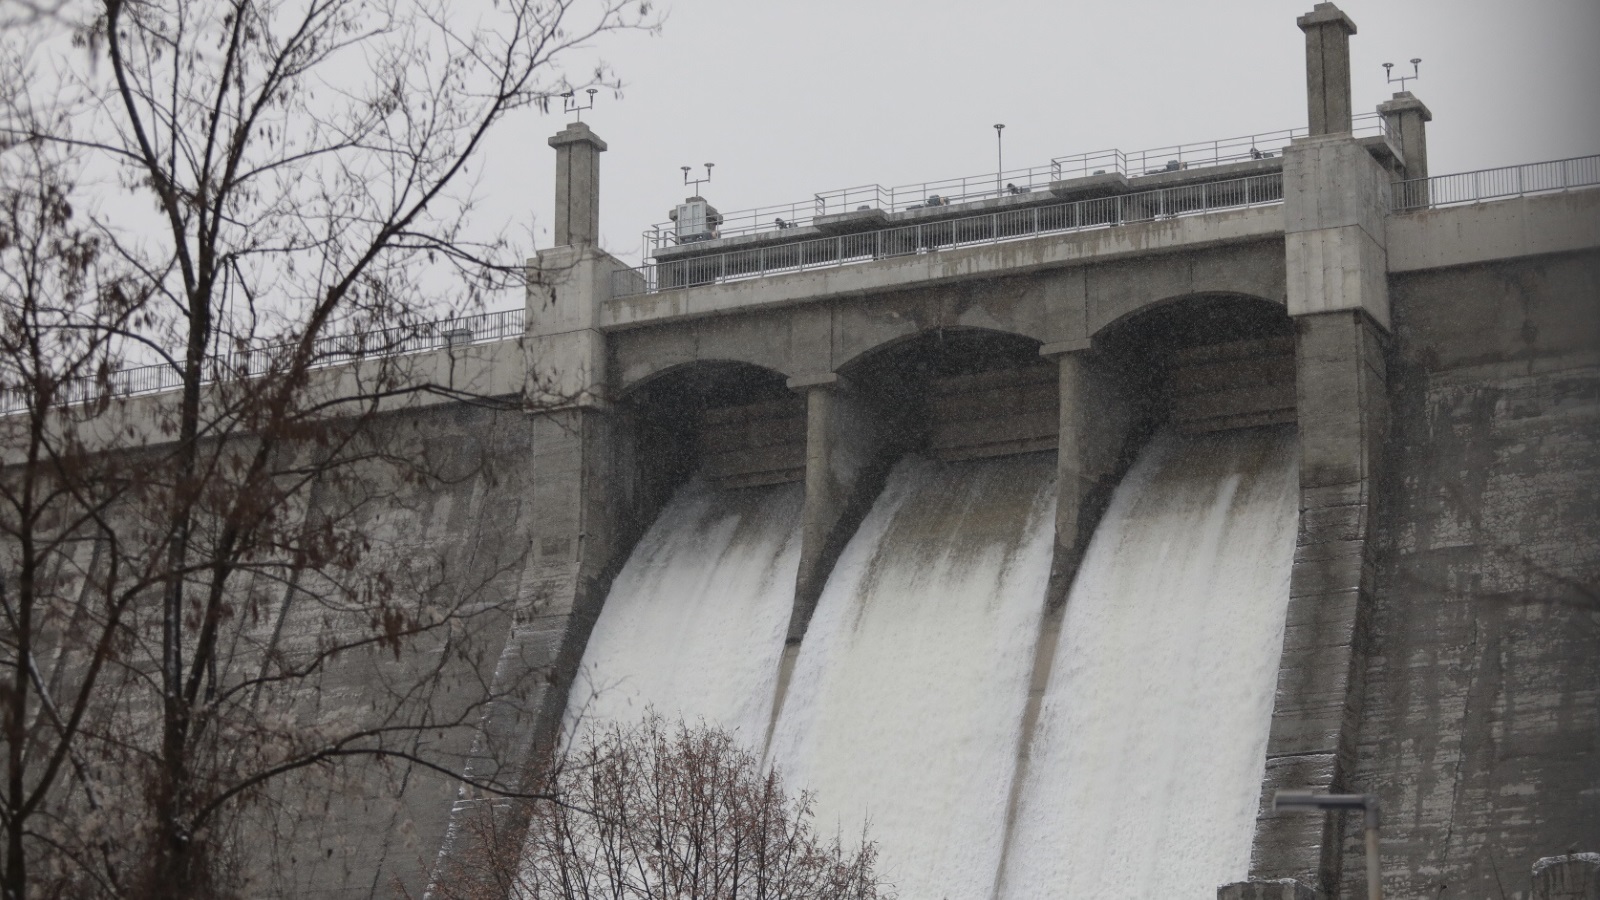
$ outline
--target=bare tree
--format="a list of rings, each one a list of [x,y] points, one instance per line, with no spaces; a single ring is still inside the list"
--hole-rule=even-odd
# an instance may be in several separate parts
[[[407,363],[428,318],[472,308],[491,292],[517,286],[521,259],[501,237],[474,238],[467,222],[475,200],[468,169],[496,125],[575,86],[612,83],[603,65],[569,81],[562,64],[603,33],[651,25],[648,6],[619,0],[508,0],[464,12],[438,0],[102,0],[72,25],[75,50],[50,57],[26,27],[7,32],[0,95],[0,313],[0,435],[0,629],[5,775],[0,802],[0,896],[212,897],[237,895],[263,840],[252,829],[296,812],[275,790],[289,779],[338,770],[345,759],[392,760],[449,773],[453,760],[424,750],[419,735],[472,730],[489,701],[490,652],[462,638],[511,602],[497,584],[518,560],[479,561],[468,578],[452,559],[417,559],[375,537],[374,512],[425,489],[485,477],[480,468],[385,426],[395,407],[428,395],[472,403],[492,402],[420,374]],[[355,657],[380,687],[359,719],[324,715],[318,699],[332,668]],[[84,181],[116,181],[133,202],[83,213]],[[444,711],[429,698],[451,679],[479,682]],[[152,386],[170,391],[128,400],[117,395]]]
[[[474,852],[454,862],[458,870],[434,892],[443,900],[774,900],[874,900],[893,896],[874,874],[876,847],[865,838],[848,848],[838,836],[826,840],[814,831],[810,795],[788,796],[778,773],[762,767],[759,760],[724,733],[708,726],[671,725],[652,713],[636,726],[614,725],[593,734],[549,772],[541,799],[506,799],[501,803],[525,805],[530,824],[526,834],[500,836],[489,831],[501,817],[486,814],[475,821]]]

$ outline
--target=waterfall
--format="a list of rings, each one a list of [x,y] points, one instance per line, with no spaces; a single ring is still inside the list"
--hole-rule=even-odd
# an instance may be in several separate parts
[[[1146,449],[1114,495],[1072,587],[1029,756],[999,892],[1001,897],[1214,898],[1217,885],[1246,878],[1284,630],[1297,518],[1296,444],[1293,428],[1262,428],[1197,436],[1161,435]]]
[[[805,636],[768,755],[792,784],[815,790],[819,827],[842,829],[847,839],[867,820],[881,853],[879,870],[907,900],[987,897],[999,865],[1022,716],[1050,566],[1054,508],[1054,455],[1046,453],[978,461],[938,462],[912,457],[902,460],[834,568]]]
[[[759,750],[770,720],[778,668],[791,610],[799,557],[803,486],[796,484],[717,490],[696,478],[680,489],[635,548],[612,587],[589,640],[568,704],[568,730],[637,719],[648,706],[670,719],[702,720],[739,734],[752,749]]]

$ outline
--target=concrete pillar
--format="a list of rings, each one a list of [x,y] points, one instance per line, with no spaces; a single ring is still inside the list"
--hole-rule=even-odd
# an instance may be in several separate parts
[[[1394,94],[1392,99],[1379,105],[1377,109],[1386,122],[1389,132],[1404,158],[1405,179],[1419,179],[1428,177],[1426,125],[1432,118],[1430,109],[1410,92],[1404,91]]]
[[[1040,354],[1056,360],[1059,370],[1058,397],[1059,409],[1056,536],[1049,593],[1052,608],[1063,602],[1095,528],[1126,465],[1131,462],[1131,448],[1139,442],[1135,430],[1144,413],[1138,398],[1118,389],[1123,382],[1094,356],[1087,339],[1043,345]]]
[[[557,152],[555,207],[555,245],[560,246],[598,243],[599,190],[599,154],[607,149],[607,145],[584,123],[575,121],[547,141]]]
[[[1390,176],[1360,143],[1343,134],[1295,140],[1284,152],[1284,202],[1288,313],[1294,316],[1353,309],[1362,310],[1387,331],[1390,324],[1386,248],[1386,225],[1391,187]]]
[[[1563,856],[1541,858],[1532,868],[1532,900],[1600,900],[1600,853],[1576,853]]]
[[[1351,131],[1352,115],[1349,52],[1349,37],[1356,33],[1356,24],[1332,2],[1316,3],[1312,11],[1299,17],[1296,22],[1306,35],[1307,94],[1309,134],[1313,136],[1328,134],[1346,134]]]
[[[535,511],[515,615],[496,664],[478,741],[463,769],[467,779],[493,781],[523,790],[536,790],[549,752],[555,745],[566,702],[587,641],[631,536],[619,514],[630,477],[619,460],[614,417],[597,408],[574,405],[535,413],[530,424],[527,466],[536,473],[524,502]],[[491,838],[516,848],[527,825],[526,807],[503,803],[464,784],[453,807],[434,880],[460,892],[493,873],[484,871],[480,863],[489,849],[483,842]]]
[[[612,413],[607,394],[607,344],[599,327],[613,272],[626,266],[595,246],[595,156],[606,147],[583,126],[576,123],[550,141],[558,150],[557,246],[540,252],[529,264],[525,347],[527,376],[522,395],[531,416],[527,466],[535,473],[526,502],[535,511],[514,622],[497,663],[482,724],[483,738],[465,767],[466,776],[528,786],[540,773],[542,755],[554,744],[570,687],[610,583],[641,527],[632,504],[639,480],[626,447],[626,425]],[[517,840],[527,824],[520,807],[496,803],[463,786],[441,854],[437,878],[471,879],[456,863],[483,851],[473,844],[488,832]]]
[[[1301,882],[1291,879],[1253,880],[1220,886],[1217,891],[1217,900],[1316,900],[1316,894],[1310,887]]]
[[[529,265],[526,317],[527,397],[541,408],[559,408],[571,405],[598,406],[606,402],[606,342],[600,327],[603,303],[610,297],[612,274],[627,266],[591,243],[543,249]]]
[[[807,404],[805,499],[801,551],[794,607],[787,642],[797,646],[802,639],[827,578],[844,547],[880,491],[889,468],[903,449],[893,439],[900,432],[890,413],[836,373],[790,378],[789,388],[805,393]]]
[[[1300,448],[1300,513],[1285,635],[1252,858],[1252,878],[1294,878],[1314,886],[1324,897],[1337,895],[1345,817],[1272,813],[1271,796],[1278,789],[1361,791],[1349,781],[1361,718],[1375,571],[1371,530],[1388,426],[1385,349],[1389,319],[1385,228],[1388,176],[1369,153],[1346,134],[1296,140],[1285,152],[1285,205],[1287,305],[1296,327],[1296,408]]]
[[[880,493],[890,467],[907,448],[899,438],[911,432],[890,408],[834,372],[824,372],[790,378],[788,388],[805,393],[807,404],[805,498],[802,516],[801,552],[792,611],[778,677],[768,737],[779,718],[803,640],[826,580],[844,547]]]
[[[1297,878],[1314,885],[1326,896],[1335,896],[1341,867],[1345,816],[1271,812],[1271,797],[1278,789],[1363,792],[1348,780],[1353,769],[1362,711],[1376,566],[1371,531],[1381,473],[1381,456],[1388,429],[1383,331],[1361,310],[1301,315],[1296,321],[1297,410],[1300,450],[1300,512],[1289,604],[1252,859],[1252,878]]]

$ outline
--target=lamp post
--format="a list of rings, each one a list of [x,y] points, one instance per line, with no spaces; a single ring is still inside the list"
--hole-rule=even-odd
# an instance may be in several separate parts
[[[1309,792],[1279,791],[1274,794],[1273,807],[1275,811],[1286,809],[1310,809],[1324,812],[1360,809],[1364,810],[1365,838],[1365,853],[1368,900],[1383,900],[1378,846],[1379,826],[1379,800],[1375,794],[1317,794]]]
[[[1004,193],[1002,184],[1003,174],[1003,143],[1002,134],[1005,124],[998,123],[993,126],[996,131],[997,141],[997,174],[996,179],[997,197],[1003,197]]]

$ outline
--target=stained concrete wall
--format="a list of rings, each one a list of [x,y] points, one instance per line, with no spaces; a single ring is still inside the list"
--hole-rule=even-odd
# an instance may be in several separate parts
[[[295,683],[294,708],[298,726],[312,730],[328,725],[333,735],[382,724],[410,729],[384,745],[454,772],[464,770],[474,756],[516,762],[515,746],[486,746],[479,731],[491,680],[514,620],[538,620],[542,601],[527,583],[529,522],[534,518],[533,483],[538,473],[524,462],[532,423],[525,415],[456,404],[382,416],[364,439],[392,461],[363,463],[354,479],[313,489],[307,518],[335,518],[371,543],[352,581],[364,575],[388,576],[394,583],[392,600],[421,619],[450,622],[408,644],[403,657],[380,645],[353,649],[323,663],[311,677]],[[256,806],[244,844],[252,878],[245,895],[317,898],[392,897],[397,883],[419,896],[442,841],[458,786],[456,779],[408,760],[359,758],[303,771],[276,785],[265,805]],[[319,583],[310,574],[290,587],[278,587],[268,613],[233,642],[224,681],[255,676],[265,653],[281,654],[288,663],[304,664],[332,643],[361,640],[373,632],[365,610],[341,614],[339,603],[323,603]],[[508,700],[538,695],[545,687],[531,668],[522,679],[504,685]],[[480,776],[495,775],[480,763]]]
[[[1530,866],[1541,857],[1600,845],[1600,256],[1592,251],[1411,273],[1391,279],[1394,326],[1390,395],[1394,416],[1377,536],[1376,598],[1369,630],[1359,743],[1350,780],[1357,788],[1378,794],[1384,805],[1383,869],[1389,893],[1397,897],[1463,898],[1528,896]],[[1343,897],[1364,897],[1358,833],[1344,852]]]

